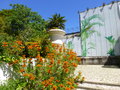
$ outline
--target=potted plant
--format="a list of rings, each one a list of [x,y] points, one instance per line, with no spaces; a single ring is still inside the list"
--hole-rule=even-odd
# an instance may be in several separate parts
[[[51,17],[53,18],[49,18],[47,27],[49,31],[51,41],[53,42],[51,43],[59,44],[63,44],[62,40],[64,37],[65,33],[64,28],[65,30],[65,24],[66,20],[64,18],[66,17],[63,17],[59,14],[55,14]]]

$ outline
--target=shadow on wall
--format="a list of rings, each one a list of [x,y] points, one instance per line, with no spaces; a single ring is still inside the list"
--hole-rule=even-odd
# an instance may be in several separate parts
[[[117,13],[120,21],[120,7],[117,3],[117,11],[119,13]]]
[[[119,37],[115,44],[113,48],[113,51],[114,55],[112,56],[110,55],[104,65],[104,67],[119,67],[120,69],[120,37]]]

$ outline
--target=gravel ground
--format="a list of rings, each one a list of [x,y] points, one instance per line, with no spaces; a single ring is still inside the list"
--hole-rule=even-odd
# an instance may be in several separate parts
[[[75,74],[79,73],[77,72],[82,72],[82,76],[86,77],[85,78],[85,81],[97,82],[104,83],[116,84],[120,85],[120,68],[104,68],[103,65],[79,65],[76,69]],[[99,90],[120,90],[120,87],[109,86],[101,85],[96,85],[84,83],[83,84],[79,84],[79,86],[88,87],[101,89]],[[76,89],[79,90],[85,90],[83,89]]]

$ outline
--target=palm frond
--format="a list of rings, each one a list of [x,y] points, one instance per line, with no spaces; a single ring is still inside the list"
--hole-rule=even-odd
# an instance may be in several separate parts
[[[114,45],[116,41],[114,37],[112,36],[107,36],[109,37],[105,37],[110,43]]]
[[[63,24],[67,21],[63,18],[66,18],[59,15],[61,14],[55,14],[51,17],[53,18],[49,18],[48,23],[48,27],[49,29],[57,27],[56,28],[64,29],[65,28],[65,24]]]
[[[99,21],[103,21],[100,15],[98,14],[96,14],[92,16],[87,18],[86,20],[89,21],[96,19],[101,20]]]

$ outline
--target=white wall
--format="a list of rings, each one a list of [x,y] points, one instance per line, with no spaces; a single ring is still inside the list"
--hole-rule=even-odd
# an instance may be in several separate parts
[[[107,54],[107,53],[112,46],[107,40],[105,37],[112,36],[116,39],[114,40],[118,40],[114,46],[113,46],[115,51],[115,55],[120,55],[120,2],[115,2],[117,3],[107,5],[103,7],[98,7],[95,9],[90,9],[87,11],[81,12],[80,14],[81,18],[79,19],[83,20],[93,15],[98,14],[100,15],[103,20],[102,24],[104,25],[100,26],[95,26],[91,29],[93,29],[99,32],[100,34],[100,36],[95,33],[90,37],[87,40],[87,48],[89,48],[89,43],[91,42],[95,44],[95,49],[89,49],[87,53],[87,56],[109,56],[109,54]],[[96,20],[98,19],[94,20],[95,22],[99,20]]]
[[[75,36],[76,34],[69,34],[71,35],[66,35],[64,40],[62,41],[66,44],[65,45],[67,48],[72,49],[73,49],[73,51],[77,53],[77,56],[80,56],[81,54],[81,40],[79,36]],[[72,42],[72,45],[70,45],[71,47],[70,48],[68,47],[68,43],[71,42]],[[78,34],[80,33],[76,33]]]

